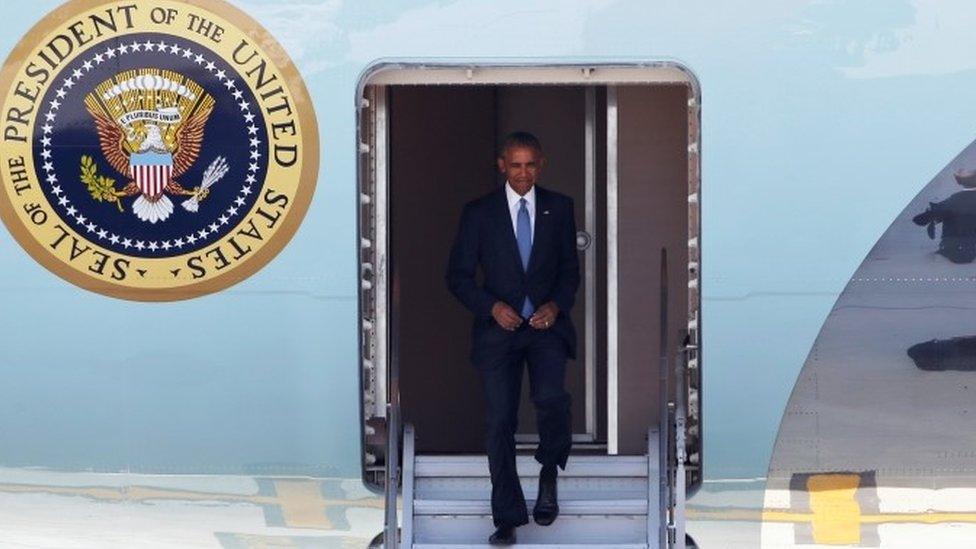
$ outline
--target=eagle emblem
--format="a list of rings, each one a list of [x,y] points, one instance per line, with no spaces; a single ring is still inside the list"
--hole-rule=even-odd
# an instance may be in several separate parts
[[[102,154],[110,166],[128,181],[121,190],[116,189],[114,179],[98,175],[96,162],[90,157],[83,155],[81,178],[95,200],[113,202],[123,211],[121,199],[137,196],[130,209],[140,220],[154,224],[168,219],[174,213],[174,206],[168,195],[191,197],[181,204],[187,211],[197,212],[200,204],[209,194],[209,188],[226,174],[229,168],[224,158],[217,156],[206,170],[200,185],[189,189],[178,182],[197,161],[202,148],[206,124],[214,108],[215,101],[199,84],[176,72],[153,69],[140,69],[121,73],[97,86],[85,99],[86,108],[94,121]]]

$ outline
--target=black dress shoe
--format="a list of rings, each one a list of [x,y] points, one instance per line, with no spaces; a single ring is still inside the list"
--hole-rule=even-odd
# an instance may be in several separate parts
[[[496,530],[489,538],[489,545],[497,545],[501,546],[514,545],[516,542],[515,528],[511,526],[499,526]]]
[[[559,515],[559,509],[557,499],[557,479],[555,474],[542,474],[539,480],[539,489],[538,496],[533,511],[533,518],[536,523],[543,526],[547,526],[553,523]]]

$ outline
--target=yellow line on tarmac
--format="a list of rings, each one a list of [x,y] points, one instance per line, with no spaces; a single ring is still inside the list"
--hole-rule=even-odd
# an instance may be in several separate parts
[[[809,495],[810,512],[768,509],[761,512],[745,509],[701,510],[689,509],[686,516],[693,520],[755,521],[778,523],[811,524],[814,543],[825,545],[848,545],[861,543],[861,526],[867,524],[904,523],[939,524],[948,523],[976,523],[976,512],[933,512],[864,514],[856,497],[861,478],[859,474],[823,474],[808,476],[805,492]]]
[[[322,497],[319,483],[314,481],[297,480],[281,480],[275,481],[276,490],[281,501],[281,509],[284,521],[289,527],[331,529],[333,526],[326,516],[327,501]]]
[[[763,511],[746,509],[709,510],[689,509],[686,514],[689,519],[703,521],[727,521],[791,523],[813,523],[814,517],[813,513],[794,512],[782,510],[767,510]],[[924,523],[928,524],[947,523],[976,523],[976,512],[966,513],[949,513],[926,512],[918,513],[861,514],[860,522],[864,524],[895,523]]]
[[[808,479],[807,486],[812,514],[813,535],[815,542],[822,544],[838,545],[855,544],[860,542],[861,508],[855,497],[860,481],[860,474],[833,474],[831,475],[813,475]]]
[[[277,496],[199,492],[195,491],[135,486],[121,488],[84,486],[80,487],[13,484],[0,484],[0,493],[25,493],[85,497],[99,501],[140,502],[161,500],[195,502],[245,503],[255,505],[267,505],[280,507],[286,527],[317,529],[330,529],[334,527],[325,512],[328,507],[351,507],[383,509],[384,501],[378,498],[368,498],[348,500],[325,499],[320,492],[321,481],[310,479],[272,479]]]
[[[976,523],[976,513],[948,513],[930,512],[928,513],[881,514],[864,516],[861,522],[870,523],[923,523],[928,524],[951,523]]]

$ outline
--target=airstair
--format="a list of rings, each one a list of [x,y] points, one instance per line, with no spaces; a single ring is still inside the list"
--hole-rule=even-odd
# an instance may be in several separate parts
[[[530,548],[612,548],[629,549],[662,547],[667,533],[661,526],[666,517],[662,514],[663,482],[659,452],[661,444],[659,430],[649,431],[647,455],[638,456],[573,455],[558,480],[560,515],[553,525],[542,527],[532,522],[517,529],[518,546]],[[407,424],[404,428],[402,486],[402,511],[399,548],[434,549],[488,547],[487,538],[493,531],[489,497],[491,490],[486,456],[414,455],[414,429]],[[530,513],[538,490],[539,465],[531,455],[519,455],[517,464]]]
[[[662,328],[659,360],[661,411],[648,430],[644,455],[573,453],[558,477],[559,516],[553,524],[543,527],[531,522],[516,529],[517,546],[532,549],[571,548],[686,549],[684,508],[689,479],[700,474],[700,446],[690,453],[688,442],[701,434],[698,389],[689,385],[691,356],[697,364],[697,345],[686,334],[672,361],[667,358],[666,331]],[[398,364],[394,359],[388,375],[389,397],[385,406],[389,432],[401,436],[386,436],[384,479],[386,500],[384,533],[370,546],[388,549],[452,549],[489,547],[487,539],[494,530],[490,506],[491,483],[486,455],[453,455],[417,454],[415,426],[401,420]],[[517,466],[530,515],[537,494],[540,466],[531,455],[518,455]],[[662,249],[661,298],[661,327],[667,326],[667,287],[666,254]]]

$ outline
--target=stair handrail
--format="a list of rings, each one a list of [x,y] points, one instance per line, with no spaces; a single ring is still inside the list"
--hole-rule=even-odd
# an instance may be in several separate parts
[[[400,476],[399,449],[400,417],[399,395],[397,383],[389,383],[390,397],[386,407],[387,417],[387,445],[385,465],[385,476],[384,487],[386,500],[385,505],[385,526],[384,549],[399,549],[400,545],[399,541],[397,507],[397,499]],[[390,375],[390,382],[394,381],[394,376]]]
[[[669,332],[668,317],[669,298],[667,249],[661,248],[659,337],[660,353],[659,357],[662,401],[661,422],[663,448],[660,454],[662,477],[661,504],[661,547],[676,549],[685,549],[686,520],[685,515],[686,491],[686,479],[685,464],[687,460],[685,434],[687,420],[686,405],[687,377],[687,355],[684,343],[678,350],[673,372],[669,366],[668,353]]]
[[[387,422],[387,444],[384,487],[386,499],[385,510],[384,549],[399,549],[401,545],[398,527],[397,504],[397,497],[399,489],[401,468],[400,459],[400,440],[401,430],[399,380],[400,375],[398,345],[399,336],[398,321],[391,322],[389,350],[391,350],[387,372],[388,400],[386,404]],[[392,300],[399,301],[399,290],[396,276],[394,276],[394,284]]]
[[[672,437],[672,426],[673,404],[670,398],[670,372],[668,366],[667,342],[668,322],[668,304],[669,300],[668,289],[667,249],[662,247],[660,251],[659,302],[659,362],[658,366],[659,378],[659,393],[661,397],[660,423],[659,468],[660,474],[659,485],[659,524],[658,545],[663,548],[670,546],[671,536],[671,510],[672,503],[671,492],[672,478],[670,450]]]
[[[410,422],[403,422],[403,444],[401,475],[402,495],[402,526],[400,530],[400,547],[407,549],[413,549],[414,519],[415,475],[415,428]]]
[[[675,362],[675,378],[676,384],[674,412],[674,459],[672,527],[674,534],[672,548],[677,549],[686,549],[686,519],[685,514],[687,479],[685,467],[687,460],[686,438],[687,416],[686,403],[687,379],[687,354],[681,349]]]

